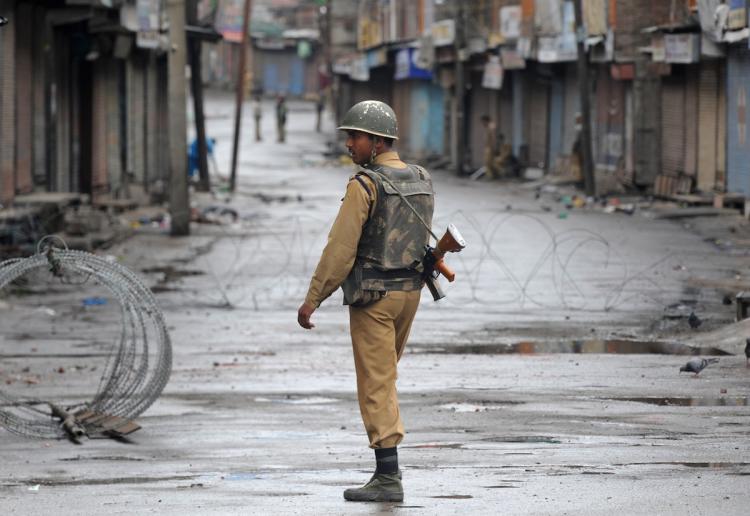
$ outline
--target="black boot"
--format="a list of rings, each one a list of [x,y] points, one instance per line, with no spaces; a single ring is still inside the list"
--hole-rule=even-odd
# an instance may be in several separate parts
[[[352,488],[344,490],[344,499],[350,501],[381,502],[399,502],[403,501],[404,495],[401,481],[402,473],[398,470],[395,474],[375,473],[367,484],[359,488]]]

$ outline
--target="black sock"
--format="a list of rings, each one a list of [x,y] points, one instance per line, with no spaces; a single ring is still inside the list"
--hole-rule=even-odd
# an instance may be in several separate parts
[[[391,448],[385,448],[375,449],[376,463],[376,473],[385,474],[394,474],[398,472],[398,458],[396,446]]]

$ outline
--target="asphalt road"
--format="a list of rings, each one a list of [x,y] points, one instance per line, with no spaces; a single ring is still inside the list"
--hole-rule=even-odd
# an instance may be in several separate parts
[[[345,310],[337,293],[314,314],[315,330],[305,331],[296,326],[296,314],[351,170],[324,153],[326,136],[314,133],[313,105],[292,104],[287,145],[274,143],[271,104],[264,116],[265,140],[255,145],[249,122],[242,141],[238,195],[195,196],[196,207],[229,206],[239,215],[236,222],[194,225],[191,237],[171,240],[160,227],[142,226],[131,239],[105,252],[140,274],[153,287],[168,324],[174,350],[174,372],[162,396],[138,421],[142,429],[123,440],[93,439],[81,443],[31,440],[0,430],[0,506],[5,514],[637,514],[746,514],[750,468],[748,432],[750,374],[741,351],[749,325],[731,325],[734,307],[722,305],[722,291],[704,286],[750,276],[746,258],[725,253],[674,222],[590,209],[566,209],[556,198],[566,192],[544,191],[538,199],[529,185],[472,182],[435,171],[437,230],[451,221],[458,225],[469,244],[463,253],[448,258],[458,275],[446,299],[434,304],[426,291],[400,368],[399,391],[407,434],[399,452],[406,493],[404,504],[356,504],[343,501],[342,489],[367,481],[374,463],[359,417]],[[38,284],[0,303],[0,389],[19,396],[86,400],[95,390],[106,354],[118,332],[118,305],[83,306],[82,299],[108,295],[101,285]],[[209,98],[209,135],[216,138],[219,172],[227,173],[231,148],[231,95]],[[696,377],[677,372],[697,346],[704,353],[730,353]],[[703,323],[694,331],[686,321],[694,311]]]

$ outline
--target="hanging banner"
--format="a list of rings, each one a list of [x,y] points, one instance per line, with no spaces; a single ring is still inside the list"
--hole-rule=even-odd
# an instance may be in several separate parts
[[[487,63],[485,64],[482,82],[482,88],[498,90],[502,89],[503,81],[503,68],[500,61],[500,57],[494,55],[489,57]]]
[[[727,28],[730,30],[736,30],[745,28],[747,25],[747,9],[745,0],[729,0],[729,11],[727,21]]]
[[[455,39],[455,21],[452,19],[447,19],[436,22],[432,26],[432,30],[433,42],[435,46],[441,46],[452,45]]]
[[[136,7],[137,27],[136,42],[136,46],[140,48],[152,49],[159,48],[160,2],[155,2],[148,0],[136,0]]]
[[[217,13],[215,28],[218,33],[222,34],[225,40],[241,44],[243,31],[243,14],[244,0],[221,0]]]
[[[352,80],[363,82],[369,81],[370,77],[370,70],[368,65],[366,56],[363,54],[354,59],[351,63],[351,67],[349,75]]]
[[[521,17],[522,13],[520,4],[517,6],[508,6],[500,8],[500,35],[506,40],[515,40],[521,36]]]
[[[380,48],[368,50],[366,52],[366,58],[367,64],[369,68],[373,68],[385,65],[387,64],[387,51],[385,47],[380,47]]]
[[[396,54],[394,80],[415,79],[432,79],[432,74],[431,70],[426,69],[419,67],[417,61],[418,55],[415,48],[400,49]]]
[[[682,63],[686,64],[698,62],[700,55],[700,35],[696,33],[682,33],[678,34],[664,34],[665,61],[669,63]]]
[[[574,4],[570,1],[565,1],[562,6],[562,27],[560,32],[557,36],[551,37],[539,37],[537,56],[539,62],[546,63],[573,61],[577,60],[577,48],[575,30],[575,15]]]
[[[525,69],[526,65],[526,62],[522,55],[515,49],[505,48],[501,48],[500,53],[502,67],[506,70]]]

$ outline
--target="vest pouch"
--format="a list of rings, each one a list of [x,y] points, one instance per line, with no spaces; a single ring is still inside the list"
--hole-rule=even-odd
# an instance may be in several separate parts
[[[360,264],[355,263],[347,277],[343,282],[342,287],[344,298],[344,305],[359,307],[367,306],[385,297],[386,293],[384,290],[374,290],[364,289],[362,276],[363,268]]]

